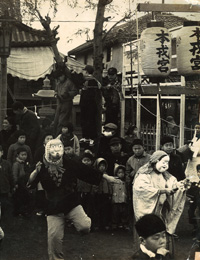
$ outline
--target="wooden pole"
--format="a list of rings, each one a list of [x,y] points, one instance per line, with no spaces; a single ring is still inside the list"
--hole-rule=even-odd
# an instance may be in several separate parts
[[[137,109],[136,118],[137,134],[138,138],[142,137],[141,136],[141,98],[140,98],[141,96],[139,92],[139,91],[141,84],[140,66],[140,62],[139,58],[140,56],[139,39],[139,27],[138,23],[137,10],[136,11],[136,20],[137,36],[137,67],[138,79],[137,96]]]
[[[132,42],[130,42],[130,58],[131,58],[130,60],[131,64],[130,62],[131,72],[131,122],[134,126],[135,125],[134,110],[134,102],[132,94],[133,96],[133,53],[132,46]]]
[[[184,135],[185,119],[185,94],[181,94],[180,109],[180,132],[179,143],[179,147],[183,146],[184,144]],[[183,76],[181,76],[181,86],[184,87],[185,87],[185,77]]]
[[[7,111],[7,58],[5,57],[1,57],[1,91],[0,98],[1,102],[0,109],[1,110],[0,115],[0,123],[2,126],[3,119],[5,118]]]
[[[159,150],[160,149],[160,145],[161,129],[161,108],[160,110],[161,106],[161,95],[159,94],[157,94],[157,105],[156,120],[156,148],[155,146],[156,150]],[[158,82],[158,88],[160,88],[160,84]]]
[[[120,124],[120,136],[123,137],[124,137],[125,133],[124,128],[125,130],[125,89],[124,85],[125,85],[126,78],[125,74],[126,75],[125,61],[125,57],[124,53],[125,51],[125,47],[123,44],[123,60],[122,77],[122,94],[124,98],[122,100],[121,98],[120,105],[120,119],[121,117]]]

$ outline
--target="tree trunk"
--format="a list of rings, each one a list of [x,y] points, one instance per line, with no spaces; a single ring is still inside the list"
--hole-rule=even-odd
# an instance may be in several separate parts
[[[94,75],[101,83],[102,81],[103,61],[103,24],[105,20],[104,16],[105,10],[106,5],[110,4],[113,0],[99,0],[98,3],[97,7],[97,11],[95,23],[94,33],[93,52],[93,57],[94,71]]]
[[[98,2],[96,18],[95,23],[94,33],[93,52],[93,58],[94,72],[94,76],[101,84],[102,82],[103,60],[103,25],[105,18],[104,20],[105,7],[106,5],[112,2],[112,0],[99,0]],[[97,112],[96,119],[98,138],[97,142],[96,151],[98,150],[100,135],[101,137],[102,123],[102,99],[100,96],[97,100]]]
[[[94,50],[93,54],[94,64],[94,76],[101,82],[102,82],[102,78],[103,62],[103,44],[102,39],[103,27],[104,19],[105,5],[100,4],[101,0],[99,0],[98,6],[97,8],[97,12],[95,24],[94,33]]]

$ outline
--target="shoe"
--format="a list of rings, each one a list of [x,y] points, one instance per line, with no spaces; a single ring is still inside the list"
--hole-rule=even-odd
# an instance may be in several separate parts
[[[44,215],[44,211],[40,211],[35,214],[38,216],[40,216]]]
[[[94,140],[90,139],[89,144],[89,146],[94,146]]]

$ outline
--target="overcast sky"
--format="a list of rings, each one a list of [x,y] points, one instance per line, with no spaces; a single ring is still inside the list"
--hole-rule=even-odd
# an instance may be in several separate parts
[[[83,8],[85,0],[78,0],[78,5],[76,8],[72,8],[67,5],[67,0],[60,0],[58,0],[58,11],[56,17],[52,19],[51,28],[59,24],[60,28],[58,29],[60,40],[58,41],[58,45],[59,51],[65,54],[70,50],[85,42],[87,39],[86,33],[78,36],[74,34],[79,30],[84,30],[89,29],[88,36],[92,40],[93,36],[94,23],[96,15],[96,10],[87,9]],[[108,30],[115,22],[119,20],[123,17],[125,12],[130,9],[134,11],[136,8],[137,3],[148,2],[144,0],[133,1],[131,0],[113,0],[113,4],[115,5],[115,10],[106,12],[105,16],[111,16],[110,22],[105,24]],[[164,3],[171,4],[200,4],[200,0],[164,0]],[[198,16],[198,20],[200,20],[200,14],[190,13],[173,13],[189,17],[189,19],[196,20],[196,16]],[[44,17],[48,12],[51,18],[52,16],[49,6],[44,4],[41,12]],[[38,29],[43,29],[39,22],[34,22],[31,26]],[[149,3],[162,3],[162,0],[153,0]],[[68,0],[69,2],[74,0]],[[138,16],[140,15],[138,12]]]

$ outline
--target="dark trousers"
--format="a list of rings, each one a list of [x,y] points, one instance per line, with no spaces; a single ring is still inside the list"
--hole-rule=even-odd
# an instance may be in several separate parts
[[[106,117],[105,120],[105,124],[109,123],[113,123],[117,125],[118,127],[118,122],[119,110],[120,112],[119,106],[114,106],[108,105],[106,106],[105,117]]]
[[[29,191],[29,190],[24,187],[19,186],[16,190],[14,194],[13,195],[14,213],[14,215],[23,214],[30,214],[32,212],[33,208],[33,199],[32,195]]]
[[[112,224],[117,226],[118,225],[128,225],[128,219],[129,221],[128,212],[128,204],[126,203],[113,203],[112,206]]]
[[[88,139],[94,139],[98,137],[99,134],[100,136],[101,130],[101,126],[102,106],[102,100],[101,91],[98,89],[90,89],[88,90],[83,90],[83,91],[81,95],[80,105],[81,113],[81,119],[82,137]]]
[[[111,225],[111,212],[112,214],[111,207],[111,199],[109,194],[97,194],[97,204],[96,202],[97,207],[98,227],[101,229],[105,229],[103,228],[107,227]]]

